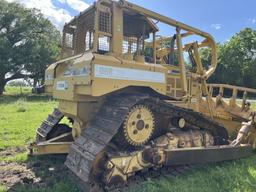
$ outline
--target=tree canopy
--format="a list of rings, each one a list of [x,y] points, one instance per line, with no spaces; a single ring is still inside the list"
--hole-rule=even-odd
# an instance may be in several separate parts
[[[0,94],[2,94],[4,87],[8,81],[29,76],[37,81],[43,77],[46,66],[56,60],[60,51],[60,33],[51,22],[47,19],[36,9],[28,9],[17,3],[9,3],[5,1],[0,1]]]
[[[256,30],[251,29],[249,28],[245,28],[238,33],[233,36],[230,40],[222,44],[218,44],[218,66],[214,74],[209,80],[209,82],[216,83],[224,83],[247,87],[256,88]],[[210,62],[210,49],[201,49],[200,53],[202,57],[202,61],[204,65],[208,65]]]

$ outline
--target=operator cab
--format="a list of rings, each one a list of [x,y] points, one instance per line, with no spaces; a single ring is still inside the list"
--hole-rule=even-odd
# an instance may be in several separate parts
[[[107,0],[99,0],[86,10],[66,24],[63,29],[62,59],[89,51],[99,54],[106,55],[112,55],[120,57],[127,60],[132,60],[144,63],[166,64],[178,66],[180,62],[178,58],[179,51],[188,52],[188,61],[195,73],[195,61],[193,53],[191,53],[191,44],[189,43],[184,46],[181,43],[182,49],[178,50],[176,28],[171,28],[174,26],[167,25],[170,29],[170,35],[166,36],[158,35],[160,34],[158,26],[164,23],[128,8],[120,8],[120,4],[115,1]],[[182,39],[193,34],[189,31],[179,30]]]
[[[97,2],[65,25],[63,31],[63,42],[61,55],[62,59],[88,52],[95,54],[107,56],[111,56],[123,62],[127,62],[139,64],[160,64],[168,70],[167,83],[167,94],[171,96],[181,98],[187,94],[194,95],[191,87],[196,86],[191,84],[189,75],[192,73],[197,73],[201,75],[205,72],[203,68],[198,50],[202,47],[210,47],[212,50],[212,60],[208,66],[207,78],[212,74],[216,66],[216,48],[214,41],[210,35],[199,30],[176,21],[165,17],[150,11],[146,11],[141,7],[130,4],[123,0],[118,1],[106,0],[98,0]],[[159,36],[159,26],[163,24],[166,25],[170,31],[171,36]],[[192,35],[203,38],[201,43],[194,41],[190,42],[186,41],[187,44],[183,45],[184,39]],[[187,61],[184,56],[185,52],[187,52]],[[188,71],[187,64],[191,66]]]
[[[156,33],[159,29],[153,20],[144,16],[129,10],[124,10],[123,13],[113,13],[113,2],[101,1],[103,2],[93,6],[83,12],[77,17],[76,17],[64,26],[63,33],[62,58],[73,56],[88,51],[104,55],[110,54],[117,55],[115,48],[116,47],[121,45],[121,53],[118,49],[118,55],[128,60],[134,60],[145,63],[145,58],[144,56],[147,49],[146,44],[146,40],[152,39],[152,35]],[[154,62],[152,56],[151,58],[147,57],[146,61],[152,63]],[[123,42],[113,39],[118,36],[122,38]],[[119,14],[123,17],[113,18],[113,14]],[[98,23],[94,22],[97,16]],[[114,26],[113,22],[120,23]],[[113,34],[115,29],[117,34]]]

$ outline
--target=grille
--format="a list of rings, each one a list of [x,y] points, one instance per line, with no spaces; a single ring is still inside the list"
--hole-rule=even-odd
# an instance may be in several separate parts
[[[65,46],[68,48],[73,48],[73,34],[67,33],[65,35]]]
[[[123,42],[123,53],[135,53],[137,50],[137,38],[133,37],[124,37]]]
[[[111,17],[110,13],[100,11],[100,16],[99,21],[100,19],[99,26],[99,30],[103,32],[110,33],[111,33]]]
[[[106,36],[102,36],[100,37],[99,38],[99,43],[98,47],[99,45],[99,49],[100,51],[109,52],[110,50],[110,37]]]

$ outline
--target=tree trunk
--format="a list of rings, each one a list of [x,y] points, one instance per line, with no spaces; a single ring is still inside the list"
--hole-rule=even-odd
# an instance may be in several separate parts
[[[6,83],[6,81],[4,80],[0,80],[0,95],[2,95],[3,94]]]
[[[36,87],[37,86],[37,82],[38,82],[36,78],[34,78],[33,81],[33,87]]]

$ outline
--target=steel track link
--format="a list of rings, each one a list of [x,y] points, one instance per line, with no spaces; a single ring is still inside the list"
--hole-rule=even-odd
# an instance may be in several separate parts
[[[108,144],[111,140],[117,133],[125,118],[128,113],[130,108],[140,101],[144,99],[149,98],[149,95],[139,94],[137,95],[128,95],[124,97],[120,96],[111,98],[103,105],[99,111],[91,121],[87,124],[82,133],[80,137],[75,140],[71,147],[70,152],[65,163],[66,166],[82,180],[90,185],[91,174],[91,170],[96,157]]]
[[[142,184],[145,184],[152,179],[157,179],[161,177],[168,179],[171,179],[179,176],[194,168],[196,166],[190,165],[184,165],[182,166],[174,166],[166,167],[164,166],[160,168],[155,169],[151,169],[144,173],[142,172],[133,176],[131,176],[128,180],[127,184],[119,186],[114,186],[110,188],[106,187],[104,189],[105,192],[124,192],[128,190],[130,188],[137,187],[141,187]]]
[[[47,140],[47,137],[48,135],[54,127],[55,126],[60,122],[63,117],[63,115],[56,107],[52,113],[53,114],[49,114],[46,120],[42,122],[40,126],[37,130],[36,141],[36,143],[42,142]]]
[[[98,154],[106,148],[112,139],[117,133],[130,109],[137,104],[145,104],[158,113],[172,117],[179,116],[185,118],[186,122],[201,129],[206,129],[212,133],[217,144],[227,144],[228,135],[226,129],[219,124],[192,110],[181,108],[161,100],[157,98],[153,98],[146,94],[137,94],[127,95],[112,96],[111,98],[107,99],[99,111],[83,130],[81,136],[75,140],[75,141],[71,146],[70,152],[65,163],[65,165],[87,185],[89,190],[94,184],[95,179],[92,175],[92,170]]]

